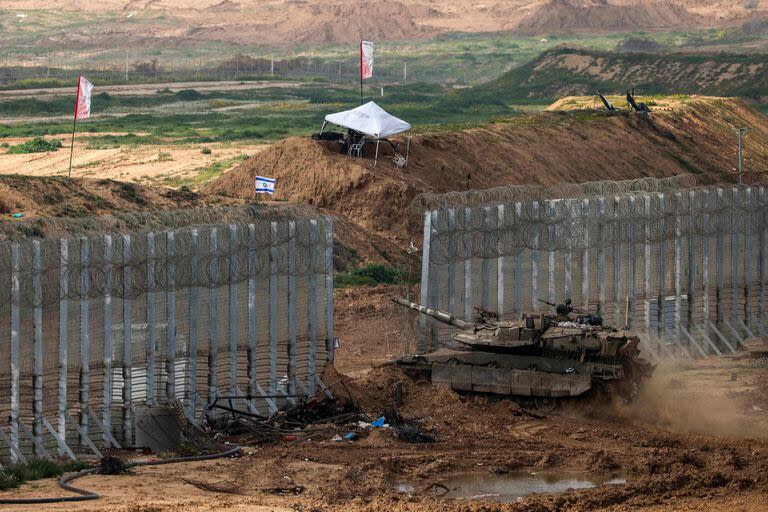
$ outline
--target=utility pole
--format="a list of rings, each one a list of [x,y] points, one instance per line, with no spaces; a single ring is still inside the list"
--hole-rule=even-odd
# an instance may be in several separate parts
[[[738,131],[738,174],[739,184],[743,184],[743,137],[747,130],[746,128],[738,128],[737,133]]]
[[[407,82],[407,61],[404,61],[403,66],[403,84],[405,85]]]

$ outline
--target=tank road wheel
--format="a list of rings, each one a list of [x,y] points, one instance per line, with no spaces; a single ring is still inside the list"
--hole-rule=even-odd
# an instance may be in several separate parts
[[[534,397],[534,405],[536,410],[541,413],[548,414],[553,412],[557,409],[558,405],[558,401],[556,398],[548,397]]]

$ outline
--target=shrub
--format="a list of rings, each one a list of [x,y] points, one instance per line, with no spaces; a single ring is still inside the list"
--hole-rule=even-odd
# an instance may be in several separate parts
[[[201,153],[205,155],[209,155],[213,152],[212,151],[210,148],[206,147],[204,148],[202,148]]]
[[[42,137],[35,137],[34,139],[17,145],[12,146],[8,149],[7,154],[19,154],[34,153],[55,151],[62,147],[62,142],[58,139],[53,139],[47,140]]]
[[[379,284],[399,284],[405,282],[407,278],[406,272],[402,269],[390,266],[376,264],[372,264],[364,267],[353,270],[350,272],[337,274],[334,279],[334,287],[338,288],[350,286],[375,286]]]
[[[0,469],[0,490],[4,490],[17,487],[23,483],[28,481],[46,478],[59,477],[65,472],[78,471],[90,467],[88,464],[78,461],[57,462],[44,459],[30,459],[27,464],[18,463],[9,465]]]

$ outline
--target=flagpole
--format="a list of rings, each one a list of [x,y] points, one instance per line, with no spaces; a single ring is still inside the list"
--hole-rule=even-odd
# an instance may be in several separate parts
[[[71,142],[71,149],[70,153],[69,166],[68,177],[71,178],[71,174],[73,157],[73,153],[75,137],[76,123],[76,114],[73,118],[73,128]]]
[[[75,105],[73,117],[73,128],[71,142],[70,156],[69,163],[68,178],[71,178],[72,163],[73,159],[73,155],[75,136],[79,100],[81,92],[81,77],[78,77],[78,85],[77,89]]]
[[[363,43],[361,38],[360,47],[360,104],[362,105],[364,101],[363,84]]]

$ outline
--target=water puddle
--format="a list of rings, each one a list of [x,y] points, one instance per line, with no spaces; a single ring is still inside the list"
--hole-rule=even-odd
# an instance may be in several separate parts
[[[534,493],[555,493],[569,489],[584,489],[604,485],[624,484],[627,480],[621,477],[579,473],[515,471],[499,475],[488,473],[464,473],[454,475],[441,482],[440,486],[433,487],[431,492],[446,498],[467,499],[502,502],[512,502]],[[405,493],[413,492],[415,488],[411,483],[399,483],[395,485],[395,490]]]

